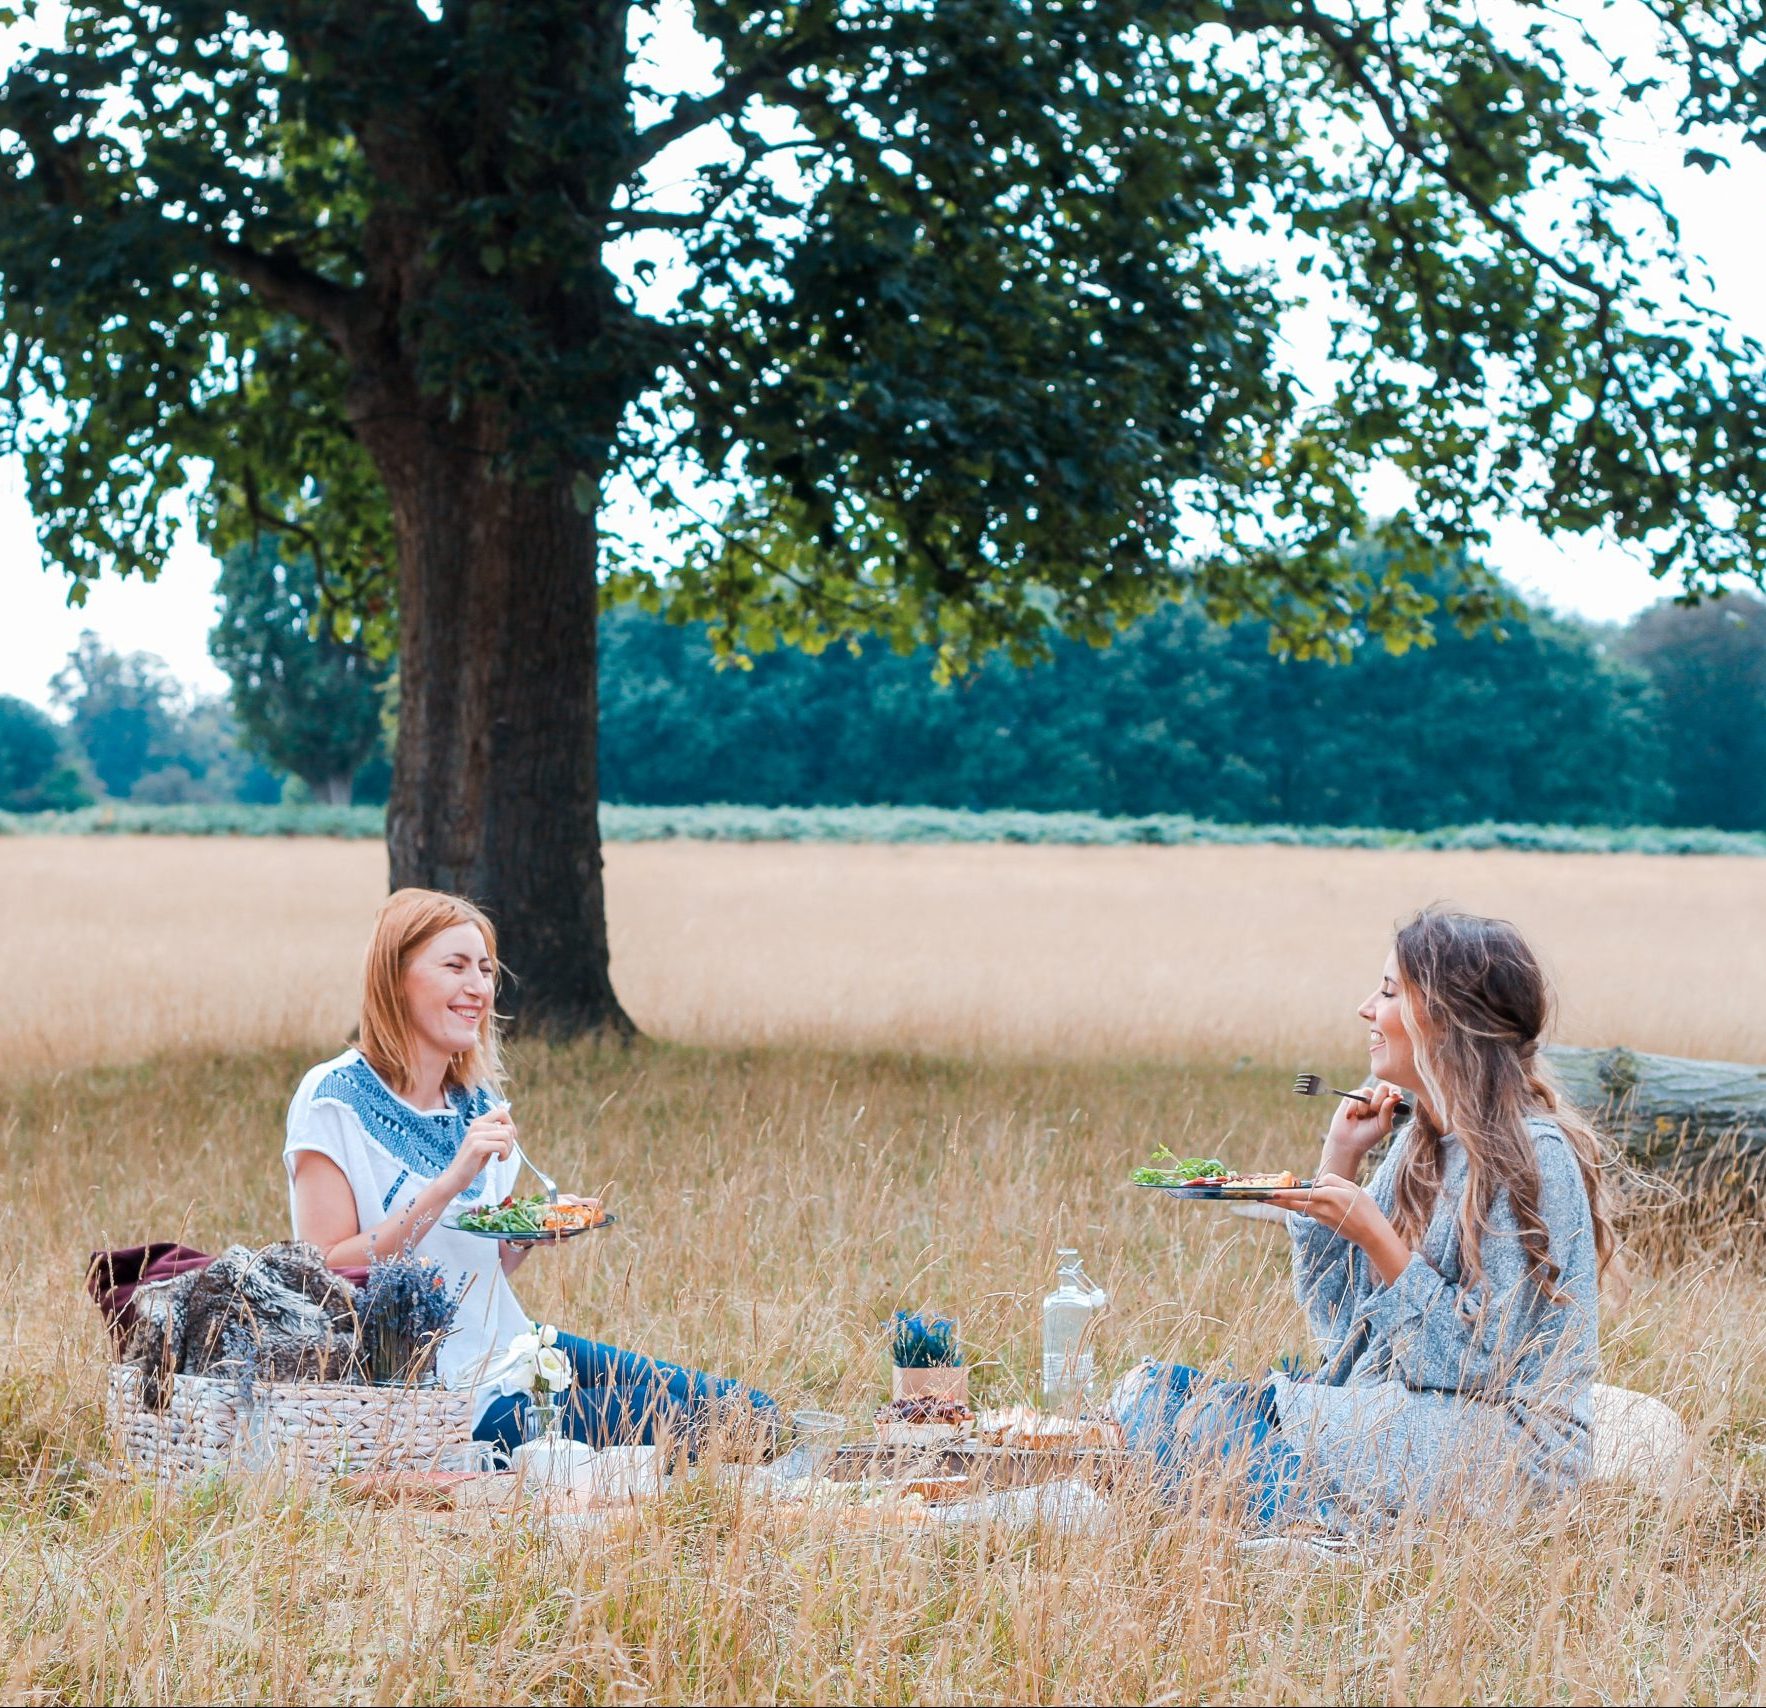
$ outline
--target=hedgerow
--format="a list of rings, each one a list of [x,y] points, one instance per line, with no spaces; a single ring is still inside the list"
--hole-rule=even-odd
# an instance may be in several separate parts
[[[671,840],[879,843],[999,843],[1102,846],[1283,845],[1329,848],[1506,849],[1546,852],[1766,856],[1766,835],[1662,826],[1594,827],[1485,823],[1417,831],[1346,827],[1219,823],[1182,815],[1115,817],[1076,812],[976,811],[922,807],[769,808],[726,805],[659,807],[606,804],[601,807],[602,834],[610,843]],[[0,835],[310,836],[373,840],[384,835],[385,813],[380,807],[211,805],[149,806],[124,803],[64,813],[0,814]]]

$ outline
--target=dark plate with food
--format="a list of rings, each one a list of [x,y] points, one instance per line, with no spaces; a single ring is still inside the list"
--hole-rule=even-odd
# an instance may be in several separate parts
[[[553,1203],[542,1194],[527,1198],[508,1197],[496,1205],[488,1205],[443,1219],[442,1227],[479,1237],[515,1242],[532,1243],[564,1240],[616,1224],[618,1218],[598,1205]]]
[[[1277,1193],[1310,1190],[1314,1183],[1289,1171],[1243,1172],[1232,1170],[1217,1158],[1177,1157],[1163,1146],[1145,1167],[1134,1170],[1130,1180],[1137,1186],[1161,1191],[1175,1197],[1196,1200],[1265,1200]]]

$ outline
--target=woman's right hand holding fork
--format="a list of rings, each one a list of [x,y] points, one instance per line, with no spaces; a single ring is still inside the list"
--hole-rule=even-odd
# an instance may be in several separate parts
[[[1360,1168],[1368,1153],[1390,1134],[1398,1105],[1404,1095],[1400,1088],[1385,1082],[1377,1082],[1367,1089],[1367,1101],[1346,1096],[1340,1101],[1326,1136],[1317,1172],[1319,1176],[1334,1175],[1352,1181],[1358,1178]]]

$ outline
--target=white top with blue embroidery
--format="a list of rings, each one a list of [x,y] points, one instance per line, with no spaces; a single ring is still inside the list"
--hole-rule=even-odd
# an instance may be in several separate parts
[[[501,1102],[487,1088],[451,1092],[447,1111],[423,1112],[391,1091],[357,1050],[353,1049],[308,1071],[289,1108],[284,1152],[295,1237],[301,1237],[294,1204],[294,1154],[307,1149],[326,1156],[339,1167],[355,1192],[359,1228],[370,1228],[409,1202],[451,1162],[470,1122]],[[477,1389],[474,1422],[501,1389],[481,1380],[483,1371],[530,1324],[500,1267],[500,1243],[434,1225],[417,1244],[418,1253],[439,1263],[450,1287],[467,1280],[454,1333],[443,1343],[436,1365],[446,1387]],[[501,1199],[513,1190],[520,1164],[513,1158],[493,1161],[450,1203],[445,1216]]]

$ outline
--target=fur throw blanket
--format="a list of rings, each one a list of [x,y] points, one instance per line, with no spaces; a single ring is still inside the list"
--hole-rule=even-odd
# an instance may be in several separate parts
[[[204,1267],[137,1287],[130,1303],[121,1359],[141,1369],[143,1402],[153,1410],[163,1410],[169,1399],[169,1377],[175,1373],[231,1375],[272,1381],[303,1380],[359,1381],[360,1330],[356,1291],[349,1281],[328,1269],[318,1248],[302,1242],[279,1242],[255,1252],[242,1245],[232,1246]]]

